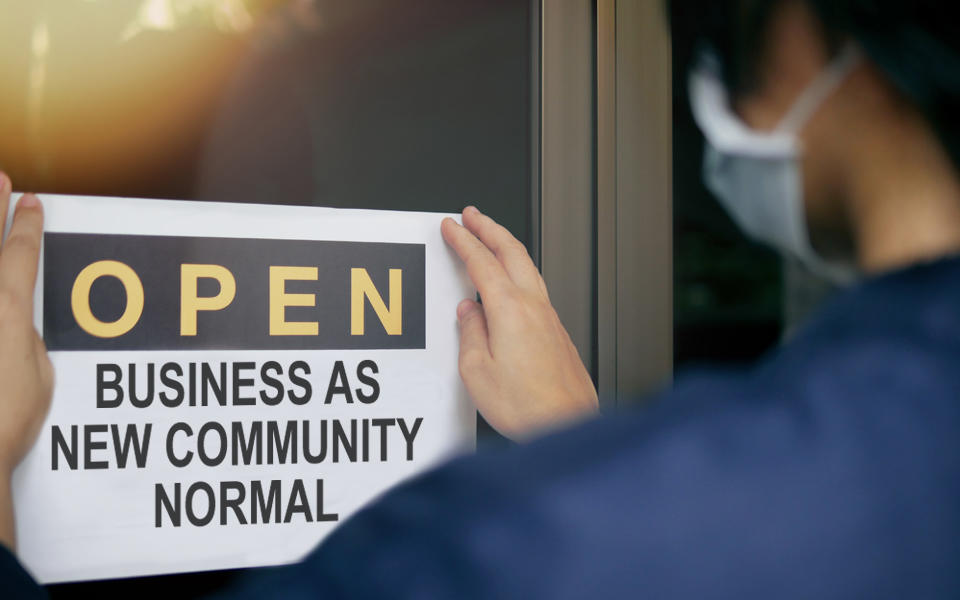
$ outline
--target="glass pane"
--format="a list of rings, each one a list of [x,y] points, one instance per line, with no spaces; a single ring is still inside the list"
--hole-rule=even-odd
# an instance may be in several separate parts
[[[0,68],[0,167],[11,174],[17,188],[49,192],[453,212],[472,202],[500,220],[524,241],[530,239],[530,0],[418,0],[142,0],[120,3],[92,0],[0,1],[4,30]]]
[[[0,0],[4,33],[0,42],[0,168],[12,175],[16,189],[38,192],[450,212],[475,203],[529,245],[531,238],[531,121],[538,117],[531,101],[532,20],[531,0],[139,0],[119,3],[102,0]],[[53,598],[138,595],[148,588],[159,595],[201,596],[233,577],[230,572],[52,586]]]
[[[704,140],[693,120],[686,91],[687,81],[686,67],[693,44],[682,35],[692,27],[673,26],[673,175],[674,229],[674,353],[675,369],[692,363],[742,361],[756,357],[779,341],[783,327],[783,280],[780,258],[773,252],[747,240],[704,186],[700,177]]]

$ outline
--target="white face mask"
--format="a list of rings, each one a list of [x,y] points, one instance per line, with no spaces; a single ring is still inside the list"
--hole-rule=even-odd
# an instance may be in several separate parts
[[[712,55],[704,55],[691,74],[689,87],[693,114],[707,141],[704,160],[704,181],[737,224],[748,236],[798,258],[812,271],[839,284],[849,283],[857,278],[857,270],[852,262],[826,260],[815,252],[810,242],[805,215],[800,161],[802,150],[797,134],[822,103],[842,82],[861,58],[856,46],[849,45],[839,55],[803,92],[774,130],[765,132],[753,130],[734,114],[729,104],[727,92],[719,76],[719,65]]]

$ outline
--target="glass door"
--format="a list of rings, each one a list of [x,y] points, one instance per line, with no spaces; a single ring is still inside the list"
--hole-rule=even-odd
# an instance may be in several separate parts
[[[499,221],[539,256],[540,3],[527,0],[142,0],[118,3],[101,0],[0,0],[0,19],[5,24],[0,57],[0,168],[10,174],[17,189],[54,193],[403,210],[455,212],[472,203]],[[168,592],[179,597],[201,596],[233,576],[230,572],[52,586],[53,598]]]

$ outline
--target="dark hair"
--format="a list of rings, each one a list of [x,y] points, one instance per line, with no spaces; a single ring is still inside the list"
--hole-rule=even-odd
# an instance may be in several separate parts
[[[830,40],[852,37],[890,81],[926,118],[956,165],[960,169],[960,24],[951,10],[936,0],[805,0],[819,17]],[[724,64],[724,78],[732,90],[747,91],[755,82],[753,74],[757,56],[762,53],[763,33],[772,12],[782,0],[666,0],[678,54],[675,59],[688,66],[700,44],[708,44],[719,54]]]

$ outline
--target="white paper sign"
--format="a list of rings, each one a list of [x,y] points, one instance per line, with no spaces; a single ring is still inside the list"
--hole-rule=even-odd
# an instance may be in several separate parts
[[[48,345],[57,376],[51,409],[37,444],[14,474],[18,553],[29,570],[43,583],[279,564],[297,561],[351,514],[392,485],[475,445],[475,414],[458,377],[456,303],[474,293],[460,263],[441,239],[439,214],[44,195],[46,223],[36,297],[36,325]]]

